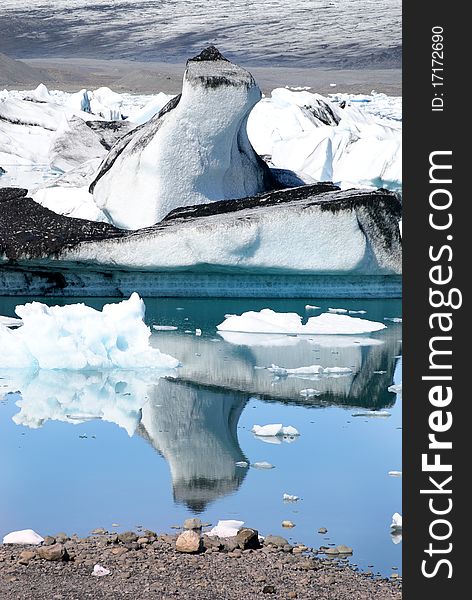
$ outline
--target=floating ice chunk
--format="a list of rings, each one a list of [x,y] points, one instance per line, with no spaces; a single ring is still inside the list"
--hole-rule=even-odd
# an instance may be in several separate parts
[[[321,395],[321,392],[315,389],[311,388],[307,388],[300,391],[300,395],[307,398]]]
[[[396,323],[402,323],[402,318],[398,317],[384,317],[385,322],[386,321],[390,321]]]
[[[282,428],[282,434],[285,436],[299,436],[300,434],[298,430],[292,426],[286,426]]]
[[[209,536],[216,536],[222,538],[232,537],[237,535],[238,531],[243,527],[244,523],[243,521],[233,520],[219,520],[216,526],[215,526],[206,534]]]
[[[369,411],[354,413],[351,415],[354,417],[381,417],[386,418],[391,416],[391,413],[387,411],[377,411],[371,410],[373,411]]]
[[[387,328],[383,323],[338,314],[324,313],[315,317],[310,317],[304,326],[301,322],[301,316],[295,313],[278,313],[270,309],[264,309],[258,312],[254,311],[245,312],[241,315],[234,315],[226,318],[224,322],[220,323],[217,327],[218,331],[227,332],[252,333],[274,333],[297,334],[326,335],[338,334],[343,335],[356,335],[378,331]]]
[[[363,310],[349,310],[348,313],[351,314],[366,314],[367,311]]]
[[[402,477],[402,471],[399,471],[393,470],[388,472],[388,475],[392,477]]]
[[[283,435],[283,424],[269,424],[262,426],[258,425],[254,425],[251,430],[255,435],[262,436],[274,436]]]
[[[348,310],[343,308],[328,308],[328,312],[332,313],[336,313],[343,314],[348,312]]]
[[[196,336],[201,336],[202,334],[202,330],[198,328],[196,328],[195,333]]]
[[[37,545],[41,544],[44,540],[41,536],[31,529],[27,529],[25,530],[15,531],[8,534],[3,538],[3,544],[12,544],[33,545]]]
[[[237,467],[247,468],[249,465],[249,463],[245,461],[239,461],[235,463]]]
[[[16,306],[16,313],[23,321],[23,326],[13,331],[0,324],[0,354],[2,358],[2,368],[58,369],[81,370],[122,368],[127,369],[151,368],[156,369],[172,369],[180,365],[178,360],[151,347],[149,343],[151,332],[144,322],[145,304],[137,294],[133,293],[130,298],[119,303],[105,305],[101,312],[83,304],[50,307],[38,302]]]
[[[1,316],[0,314],[0,324],[4,325],[6,327],[11,328],[20,327],[23,323],[24,322],[20,319],[11,317]]]
[[[321,308],[321,307],[313,305],[310,305],[308,304],[304,306],[307,311],[310,310],[317,310]]]
[[[300,435],[297,429],[292,426],[284,426],[281,424],[269,424],[262,426],[258,425],[254,425],[251,431],[256,435],[264,437],[281,436],[296,436]]]
[[[286,502],[295,502],[299,500],[299,497],[295,495],[292,495],[285,493],[283,495],[283,501]]]
[[[388,391],[397,394],[402,394],[402,383],[398,384],[395,384],[388,387]]]
[[[284,368],[273,364],[266,369],[272,373],[277,377],[281,378],[288,377],[311,378],[317,378],[320,376],[339,376],[351,374],[353,370],[349,367],[327,367],[325,368],[320,365],[314,365],[290,369],[288,368]],[[314,377],[307,377],[312,376]]]
[[[178,327],[174,326],[164,325],[153,325],[152,328],[158,331],[171,331],[178,330]]]
[[[250,466],[257,469],[273,469],[274,467],[272,464],[266,461],[259,461],[254,463],[253,464],[252,462]]]
[[[393,531],[397,531],[402,529],[402,516],[397,512],[393,514],[392,518],[392,522],[390,526],[391,530]]]
[[[95,564],[94,567],[92,574],[93,576],[102,577],[100,576],[105,576],[110,574],[110,570],[107,569],[98,564]]]

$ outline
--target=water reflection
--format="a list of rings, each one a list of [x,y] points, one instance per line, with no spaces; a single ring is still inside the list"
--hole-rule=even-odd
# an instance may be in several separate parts
[[[142,408],[142,419],[138,431],[168,462],[172,477],[174,501],[186,504],[193,512],[202,512],[208,503],[220,496],[226,495],[237,490],[245,477],[246,469],[235,465],[238,461],[247,461],[239,445],[237,433],[238,422],[248,398],[240,393],[209,389],[177,381],[161,380],[155,388],[151,400]]]
[[[204,511],[207,505],[218,498],[238,491],[248,469],[235,464],[247,460],[239,444],[237,430],[239,420],[249,398],[255,394],[267,402],[282,402],[314,407],[330,404],[378,409],[390,406],[395,402],[395,395],[386,390],[394,378],[395,360],[399,347],[401,327],[391,327],[376,338],[337,336],[305,337],[275,336],[248,336],[202,337],[176,332],[160,332],[153,336],[153,343],[162,351],[178,358],[183,365],[175,379],[158,377],[149,371],[106,371],[86,373],[61,371],[18,372],[3,372],[1,385],[4,392],[19,392],[16,404],[20,410],[12,417],[16,424],[32,428],[40,428],[49,420],[78,424],[97,419],[117,424],[131,436],[137,434],[146,440],[168,463],[171,474],[175,502],[184,504],[194,512]],[[310,375],[278,377],[264,367],[272,364],[292,368],[316,364],[326,367],[351,367],[352,373],[339,377]],[[315,387],[319,395],[305,398],[300,391]]]
[[[391,326],[376,337],[354,336],[299,336],[227,333],[222,336],[211,338],[198,337],[171,332],[160,332],[153,336],[153,343],[163,351],[177,357],[183,365],[178,374],[179,379],[198,384],[237,391],[267,399],[310,406],[322,406],[328,404],[355,406],[367,408],[382,408],[391,406],[396,397],[386,390],[393,380],[395,361],[400,349],[401,326]],[[278,377],[266,369],[273,364],[287,368],[315,365],[326,367],[351,367],[352,373],[347,376],[302,376]],[[319,394],[307,398],[301,391],[314,388]]]

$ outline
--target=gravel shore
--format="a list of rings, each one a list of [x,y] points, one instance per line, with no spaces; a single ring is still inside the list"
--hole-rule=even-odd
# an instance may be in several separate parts
[[[401,578],[381,579],[366,573],[357,572],[341,557],[329,558],[303,546],[291,546],[282,538],[268,535],[261,546],[250,530],[244,530],[241,537],[222,540],[203,536],[198,552],[176,551],[177,535],[158,535],[151,531],[129,532],[118,534],[100,533],[84,538],[62,534],[46,537],[42,546],[0,545],[0,599],[5,600],[81,600],[86,598],[116,600],[126,598],[166,600],[171,598],[217,600],[246,600],[260,598],[318,600],[401,600]],[[97,564],[110,571],[106,576],[94,576],[92,572]],[[187,532],[190,538],[196,534]]]

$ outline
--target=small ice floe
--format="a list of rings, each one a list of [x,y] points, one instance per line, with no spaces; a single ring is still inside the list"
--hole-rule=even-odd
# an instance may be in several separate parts
[[[392,477],[402,477],[402,471],[400,471],[392,470],[388,472],[388,475]]]
[[[401,515],[397,512],[393,514],[392,518],[392,522],[390,526],[391,531],[398,531],[402,530],[402,515]]]
[[[348,310],[343,308],[328,308],[328,312],[330,313],[339,314],[343,314],[348,313]]]
[[[252,462],[250,466],[257,469],[273,469],[274,467],[275,466],[266,461],[259,461],[254,463],[253,464]]]
[[[291,436],[298,436],[300,435],[297,429],[292,426],[284,426],[281,424],[268,424],[263,426],[258,425],[254,425],[251,430],[255,435],[264,437]]]
[[[316,310],[321,309],[321,307],[314,305],[307,304],[306,306],[305,304],[305,310],[309,311],[310,310]]]
[[[105,576],[110,574],[110,570],[107,569],[98,564],[95,564],[94,567],[92,574],[93,576],[100,577]]]
[[[37,545],[41,544],[45,540],[41,536],[31,529],[26,529],[12,532],[3,537],[3,544],[12,544],[33,545]]]
[[[391,413],[387,411],[377,411],[373,410],[371,411],[367,411],[355,413],[352,414],[353,417],[377,417],[382,418],[390,417]]]
[[[298,393],[302,396],[306,398],[313,397],[321,395],[321,392],[315,389],[311,388],[307,388],[302,390]]]
[[[372,372],[375,374],[385,374],[388,372],[384,370],[377,370]]]
[[[299,500],[300,499],[298,496],[285,493],[283,495],[283,501],[286,502],[295,502]]]
[[[244,523],[243,521],[233,520],[219,520],[216,526],[215,526],[205,535],[212,536],[216,536],[221,538],[225,538],[232,537],[236,536],[239,530],[243,527]]]
[[[398,317],[384,317],[385,322],[386,321],[389,321],[395,323],[402,323],[402,318]]]
[[[152,328],[158,331],[174,331],[178,329],[178,327],[177,326],[163,325],[153,325]]]
[[[234,464],[238,467],[247,468],[249,465],[249,463],[245,461],[238,461]]]
[[[398,384],[395,384],[388,387],[388,391],[397,394],[402,394],[402,383]]]
[[[335,87],[338,85],[335,83],[330,83],[330,85],[329,83],[330,87]]]
[[[202,334],[202,330],[198,328],[196,328],[195,331],[195,335],[197,336],[201,336]]]
[[[351,314],[366,314],[367,311],[363,310],[349,310],[348,313]]]
[[[12,328],[20,327],[23,323],[22,319],[15,318],[11,317],[1,316],[0,314],[0,325],[4,325],[5,327]]]

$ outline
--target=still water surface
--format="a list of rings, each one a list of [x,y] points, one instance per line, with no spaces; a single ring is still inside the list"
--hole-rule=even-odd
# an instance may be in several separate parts
[[[6,395],[0,391],[0,536],[15,529],[32,528],[42,534],[64,532],[85,535],[95,527],[124,530],[140,525],[163,532],[193,514],[210,523],[227,518],[238,518],[265,534],[279,534],[310,546],[346,544],[355,550],[351,562],[388,575],[401,561],[401,543],[390,536],[391,515],[401,511],[401,479],[389,476],[388,471],[401,469],[401,397],[386,390],[394,381],[401,382],[401,325],[386,320],[387,329],[369,337],[323,336],[218,336],[216,326],[227,314],[264,308],[310,316],[321,311],[306,313],[304,304],[368,311],[363,317],[374,320],[400,316],[401,302],[394,300],[245,300],[147,299],[147,323],[176,326],[177,331],[154,331],[152,344],[182,361],[177,380],[159,379],[144,373],[118,371],[95,373],[41,372],[35,375],[1,373],[3,390],[20,390]],[[306,379],[295,377],[278,378],[264,368],[273,364],[289,368],[311,365],[352,367],[352,375]],[[256,438],[251,432],[253,424],[280,423],[298,428],[301,437],[289,440]],[[4,298],[0,300],[0,314],[13,316],[14,306],[27,300]],[[239,462],[269,461],[275,468],[265,470],[235,465]],[[364,417],[352,415],[372,409],[388,411],[389,417]],[[283,503],[284,492],[301,497],[297,503]],[[299,393],[310,387],[321,393],[308,399]],[[100,308],[108,300],[84,299],[87,304]],[[286,518],[296,523],[290,531],[280,526]],[[68,300],[51,298],[47,304],[63,304]],[[328,529],[326,536],[316,533],[321,526]],[[202,330],[202,336],[195,336],[196,327]]]

